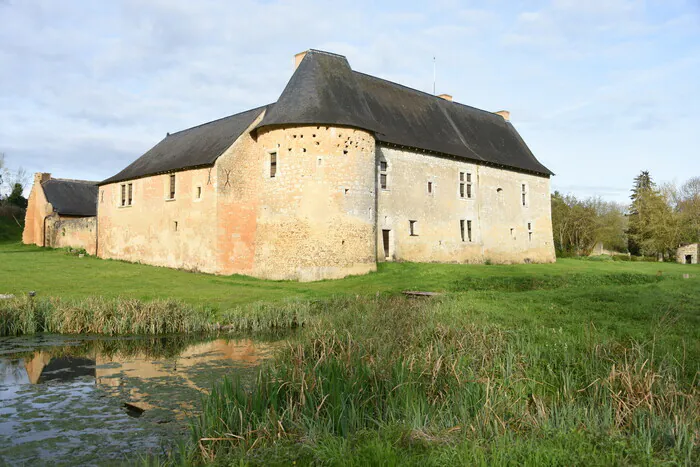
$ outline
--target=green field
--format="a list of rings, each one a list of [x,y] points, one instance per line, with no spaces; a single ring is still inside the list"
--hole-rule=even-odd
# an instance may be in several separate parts
[[[234,321],[259,314],[258,328],[269,321],[304,324],[288,345],[263,369],[254,387],[233,381],[219,383],[204,404],[204,415],[193,422],[190,442],[173,455],[172,461],[245,465],[307,465],[697,465],[700,460],[700,267],[663,263],[625,262],[566,259],[550,265],[459,265],[383,263],[375,274],[314,283],[264,281],[239,276],[221,277],[92,258],[78,258],[63,251],[0,243],[0,293],[22,294],[34,289],[40,297],[57,297],[83,305],[62,307],[59,321],[68,321],[71,311],[105,305],[93,296],[111,298],[183,301],[181,313],[211,313],[210,318]],[[433,299],[406,299],[399,294],[406,289],[445,292]],[[304,317],[283,321],[271,309]]]

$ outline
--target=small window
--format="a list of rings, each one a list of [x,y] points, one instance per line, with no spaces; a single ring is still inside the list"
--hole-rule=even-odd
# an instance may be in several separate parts
[[[275,152],[271,152],[270,155],[270,178],[274,178],[276,177],[277,169],[277,153]]]
[[[465,172],[459,172],[459,194],[460,198],[464,198],[471,199],[472,197],[472,174]]]
[[[465,220],[460,220],[460,229],[461,241],[464,242],[466,237],[465,236]]]
[[[413,220],[409,220],[409,224],[410,236],[417,236],[417,221]]]
[[[472,222],[471,220],[467,220],[467,237],[469,242],[472,242]]]
[[[428,181],[427,184],[427,190],[428,194],[432,194],[433,192],[433,186],[432,181]]]
[[[178,221],[174,221],[173,225],[173,229],[176,233],[178,230]]]
[[[532,223],[530,222],[527,223],[528,231],[528,235],[529,241],[532,241],[533,232],[532,229]]]
[[[526,206],[527,202],[527,188],[526,184],[521,184],[521,194],[522,206]]]
[[[380,161],[380,185],[381,189],[387,189],[387,179],[388,163],[385,161]]]
[[[466,194],[467,198],[471,199],[472,197],[472,174],[470,173],[466,173]]]
[[[127,186],[127,191],[128,195],[127,204],[129,206],[131,206],[133,202],[133,184],[131,183],[130,182]]]
[[[171,174],[169,178],[169,199],[175,199],[176,189],[176,184],[175,175]]]
[[[196,193],[196,197],[197,199],[201,199],[202,195],[202,187],[198,185]]]
[[[121,206],[125,206],[126,204],[126,186],[127,185],[123,184],[121,186]]]

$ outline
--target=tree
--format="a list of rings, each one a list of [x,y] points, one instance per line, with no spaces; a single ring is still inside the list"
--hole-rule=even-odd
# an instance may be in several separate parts
[[[693,177],[685,182],[677,192],[677,200],[676,204],[680,217],[680,221],[683,227],[682,241],[690,243],[696,242],[700,242],[700,177]]]
[[[633,254],[652,255],[660,255],[665,258],[672,256],[683,236],[683,228],[678,211],[674,206],[674,189],[667,184],[659,190],[651,179],[648,172],[643,171],[635,179],[631,197],[628,234],[629,238],[630,250]]]
[[[29,183],[29,177],[26,171],[21,166],[14,172],[10,171],[6,164],[5,155],[4,153],[0,153],[0,202],[1,202],[12,194],[16,188],[17,184],[21,185],[22,189]]]
[[[5,202],[10,205],[16,206],[22,209],[26,209],[28,205],[28,201],[23,195],[23,186],[19,183],[15,183],[14,187],[10,195],[6,198]]]

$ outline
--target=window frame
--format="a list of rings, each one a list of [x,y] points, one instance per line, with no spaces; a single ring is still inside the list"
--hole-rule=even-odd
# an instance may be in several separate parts
[[[381,190],[389,191],[388,184],[388,165],[389,167],[388,161],[385,159],[379,161],[379,186]]]
[[[267,161],[267,167],[268,169],[267,174],[267,178],[271,179],[275,179],[279,178],[279,152],[275,149],[276,150],[271,150],[267,152],[268,156]]]
[[[168,179],[168,190],[166,193],[166,201],[175,201],[177,194],[177,189],[176,174],[169,174]]]

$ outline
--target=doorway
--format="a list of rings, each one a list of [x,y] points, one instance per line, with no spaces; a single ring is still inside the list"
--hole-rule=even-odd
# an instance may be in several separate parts
[[[692,255],[686,255],[685,258],[685,264],[692,264]]]
[[[382,241],[384,254],[384,258],[387,260],[390,259],[390,230],[382,230]]]

